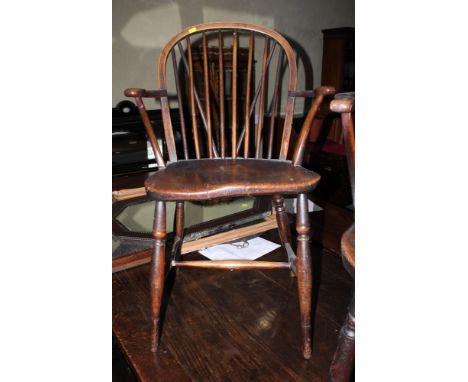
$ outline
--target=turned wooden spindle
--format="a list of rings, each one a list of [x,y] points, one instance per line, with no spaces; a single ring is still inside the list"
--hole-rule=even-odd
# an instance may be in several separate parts
[[[250,100],[251,86],[252,64],[254,44],[254,33],[251,31],[250,35],[248,55],[247,78],[246,88],[245,105],[244,130],[245,130],[244,149],[244,158],[248,158],[249,152],[250,127]]]
[[[162,300],[164,285],[165,246],[166,230],[166,207],[165,202],[161,201],[156,202],[153,230],[153,236],[154,240],[151,264],[150,292],[151,296],[151,312],[152,324],[151,345],[151,351],[156,352],[159,344],[160,316],[160,309]]]
[[[219,117],[221,144],[221,157],[225,159],[226,153],[225,149],[226,145],[225,140],[225,108],[224,85],[224,75],[223,52],[223,41],[221,31],[218,31],[218,61],[219,83],[219,105],[220,117]]]
[[[259,111],[257,127],[256,148],[256,158],[262,158],[261,151],[262,134],[263,126],[264,114],[265,92],[265,85],[267,74],[267,70],[266,66],[270,41],[269,38],[265,37],[264,49],[262,65],[262,72],[260,90]]]
[[[309,237],[310,229],[307,194],[303,193],[298,195],[297,204],[296,229],[298,234],[297,241],[297,278],[299,299],[300,307],[301,325],[303,341],[302,349],[304,358],[309,359],[311,356],[311,313],[312,279],[311,262]]]
[[[233,35],[232,62],[232,105],[231,109],[232,115],[231,123],[232,135],[231,139],[232,153],[232,157],[234,160],[237,156],[237,62],[238,40],[238,32],[234,30]]]

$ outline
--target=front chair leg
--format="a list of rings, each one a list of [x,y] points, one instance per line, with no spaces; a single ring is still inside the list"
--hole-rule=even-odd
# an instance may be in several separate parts
[[[308,211],[308,201],[306,192],[298,195],[297,204],[296,229],[298,234],[297,241],[297,278],[299,299],[301,319],[301,325],[303,340],[303,355],[305,359],[311,358],[311,303],[312,281],[311,261],[309,237],[310,227]]]
[[[151,297],[151,317],[152,321],[151,344],[151,351],[156,352],[159,343],[160,315],[160,309],[163,295],[164,283],[165,248],[166,228],[166,206],[164,201],[156,201],[155,216],[154,215],[153,236],[154,240],[151,267],[150,295]]]
[[[355,355],[355,320],[354,299],[354,295],[349,307],[346,319],[340,331],[337,348],[329,371],[328,382],[348,382],[350,379],[354,365]]]

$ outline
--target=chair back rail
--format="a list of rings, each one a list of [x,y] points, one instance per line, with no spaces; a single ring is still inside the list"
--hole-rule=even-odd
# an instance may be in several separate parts
[[[297,69],[295,53],[286,39],[277,32],[259,25],[230,22],[215,22],[190,27],[173,37],[162,50],[158,66],[159,94],[152,94],[160,100],[163,119],[166,150],[170,162],[175,162],[179,159],[190,159],[191,153],[197,158],[261,158],[286,160],[288,156],[294,110],[295,98],[313,96],[314,101],[308,113],[292,154],[292,164],[301,165],[305,145],[311,123],[325,95],[334,94],[334,89],[325,87],[314,91],[297,91]],[[164,167],[163,154],[164,150],[159,146],[148,118],[141,97],[145,96],[145,91],[138,93],[138,89],[127,89],[126,95],[135,96],[159,167]],[[170,55],[171,60],[180,120],[180,130],[175,137],[169,108],[168,85],[168,60]],[[280,141],[279,153],[274,153],[275,128],[278,124],[283,84],[287,86],[283,131]],[[239,52],[241,41],[247,41],[247,69],[244,76],[239,73]],[[269,87],[269,68],[276,51],[276,72],[271,75],[274,79]],[[218,54],[215,66],[209,64],[209,52]],[[231,60],[225,59],[230,56],[226,51],[227,41],[232,41]],[[261,68],[258,82],[255,78],[254,62]],[[254,57],[256,44],[263,53],[257,61]],[[183,157],[179,158],[176,143],[182,145]],[[265,126],[266,115],[270,117],[269,124]],[[217,82],[217,90],[213,89],[213,80]],[[240,94],[245,98],[239,103]],[[191,118],[184,118],[187,111]],[[197,80],[199,75],[203,77],[202,81]],[[268,89],[273,90],[270,98]],[[230,113],[230,121],[225,120]]]

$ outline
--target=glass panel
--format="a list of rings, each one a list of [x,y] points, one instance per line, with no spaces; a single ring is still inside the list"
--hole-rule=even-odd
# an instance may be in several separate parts
[[[204,202],[185,202],[184,206],[185,224],[185,228],[202,223],[252,209],[255,203],[255,197],[243,197],[241,198],[234,198]],[[137,232],[150,233],[152,230],[155,201],[150,200],[128,205],[116,218],[128,231]],[[152,244],[150,239],[138,239],[112,235],[112,258],[114,259],[150,248]],[[168,234],[173,231],[175,207],[176,202],[166,202],[166,228]]]
[[[255,197],[243,197],[226,200],[219,200],[201,203],[193,202],[185,202],[184,214],[185,216],[185,228],[202,223],[251,209],[254,205],[255,201]],[[116,218],[127,230],[134,232],[152,232],[155,201],[146,201],[139,203],[130,205],[123,210]],[[173,231],[175,207],[175,202],[166,202],[166,230],[168,234]]]

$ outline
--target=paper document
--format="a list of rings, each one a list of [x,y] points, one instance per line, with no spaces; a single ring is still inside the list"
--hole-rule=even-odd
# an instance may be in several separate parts
[[[204,256],[212,260],[254,260],[280,247],[280,245],[259,237],[258,237],[247,240],[228,244],[217,245],[200,251],[199,252]]]

